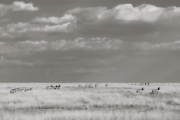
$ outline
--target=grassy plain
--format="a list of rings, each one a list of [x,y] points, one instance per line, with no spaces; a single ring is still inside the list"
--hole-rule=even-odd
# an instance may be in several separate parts
[[[155,84],[150,84],[150,86],[143,86],[145,90],[144,90],[142,94],[136,94],[136,90],[143,87],[139,85],[134,86],[134,85],[116,83],[109,84],[107,89],[102,82],[98,88],[77,88],[78,84],[62,84],[60,90],[46,90],[45,87],[52,84],[44,83],[25,83],[17,84],[13,83],[9,84],[3,82],[0,86],[0,120],[180,120],[180,84],[173,83]],[[11,94],[9,93],[10,89],[17,87],[32,87],[33,91]],[[152,90],[158,87],[162,88],[160,89],[159,94],[153,95],[149,94]],[[61,83],[54,83],[51,85],[56,85]],[[80,83],[84,85],[86,84]]]

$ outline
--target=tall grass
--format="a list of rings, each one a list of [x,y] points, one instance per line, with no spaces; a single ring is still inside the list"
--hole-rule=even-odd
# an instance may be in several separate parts
[[[105,88],[103,83],[97,88],[77,88],[78,84],[61,84],[62,86],[60,90],[46,90],[45,87],[51,84],[32,84],[7,84],[3,83],[5,84],[0,84],[0,120],[64,120],[180,120],[180,84],[151,84],[151,86],[143,86],[145,89],[142,94],[136,94],[136,89],[143,87],[141,86],[134,86],[126,84],[109,84],[109,88]],[[11,94],[9,92],[10,88],[11,89],[15,87],[33,87],[33,91]],[[151,90],[158,87],[161,87],[160,93],[156,95],[150,95]]]

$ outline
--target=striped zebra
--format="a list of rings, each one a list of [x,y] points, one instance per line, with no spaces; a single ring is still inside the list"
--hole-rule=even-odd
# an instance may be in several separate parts
[[[52,86],[47,86],[46,89],[51,90],[52,88]]]
[[[14,91],[15,89],[18,93],[19,92],[21,91],[21,88],[14,88]]]
[[[160,87],[156,88],[158,89],[153,89],[151,93],[149,94],[158,94],[158,92],[160,89]]]
[[[85,87],[89,87],[89,84],[86,84]]]
[[[145,89],[143,88],[142,89],[138,89],[137,88],[136,93],[143,93],[141,92]]]
[[[87,87],[92,88],[94,87],[93,84],[88,84],[90,85]]]
[[[30,88],[25,88],[25,92],[28,91],[32,91],[34,89]]]
[[[24,92],[28,91],[32,91],[32,88],[27,88],[23,87],[21,88],[15,88],[10,90],[10,94],[11,93]]]
[[[25,88],[15,88],[13,89],[17,92],[25,92]]]
[[[50,85],[52,86],[47,86],[46,89],[50,90],[55,89],[53,90],[60,89],[61,85],[54,85],[56,86]]]
[[[16,89],[11,89],[10,92],[12,94],[17,92]]]
[[[27,88],[20,88],[20,91],[18,92],[26,92],[27,90]]]
[[[60,89],[61,86],[59,85],[54,86],[57,88],[55,89]]]
[[[83,87],[82,84],[79,84],[78,86],[79,88]]]
[[[95,84],[96,89],[99,85],[100,84]]]

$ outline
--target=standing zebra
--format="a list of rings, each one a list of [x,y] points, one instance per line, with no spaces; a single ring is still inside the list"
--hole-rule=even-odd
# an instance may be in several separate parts
[[[89,84],[89,88],[93,88],[94,87],[93,84]]]
[[[89,87],[89,84],[86,84],[85,87]]]
[[[48,86],[45,88],[51,90],[53,88],[50,86]]]
[[[136,93],[143,93],[141,92],[145,89],[143,88],[142,89],[138,89],[137,88]]]
[[[78,86],[79,88],[82,87],[82,84],[79,84]]]
[[[10,92],[11,94],[16,93],[16,89],[11,89]]]
[[[158,94],[158,92],[160,89],[160,87],[156,88],[158,89],[153,89],[151,93],[149,94]]]
[[[96,84],[95,83],[95,87],[98,87],[100,85]]]

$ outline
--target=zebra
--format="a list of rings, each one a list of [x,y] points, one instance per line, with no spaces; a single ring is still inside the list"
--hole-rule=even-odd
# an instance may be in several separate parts
[[[78,86],[79,88],[84,86],[81,85],[83,84],[79,84]]]
[[[52,86],[48,86],[45,88],[51,90],[52,88]]]
[[[60,87],[60,85],[56,85],[56,89],[59,89]]]
[[[105,84],[105,87],[108,87],[108,84]]]
[[[25,91],[32,91],[34,89],[30,88],[25,88]]]
[[[93,88],[94,87],[93,84],[89,84],[89,88]]]
[[[50,85],[52,86],[48,86],[45,88],[51,90],[54,89],[59,89],[61,85],[54,85],[56,86]]]
[[[136,93],[143,93],[141,92],[145,89],[143,88],[142,89],[138,89],[137,88]]]
[[[16,93],[16,89],[11,89],[10,92],[11,94]]]
[[[95,87],[98,87],[100,85],[96,84],[95,83]]]
[[[26,92],[26,88],[20,88],[20,92]]]
[[[88,83],[87,85],[86,83],[85,87],[89,87]]]
[[[15,91],[20,92],[21,90],[21,88],[14,88]]]
[[[151,93],[149,94],[158,94],[158,92],[160,89],[160,87],[156,88],[158,89],[153,89]]]

